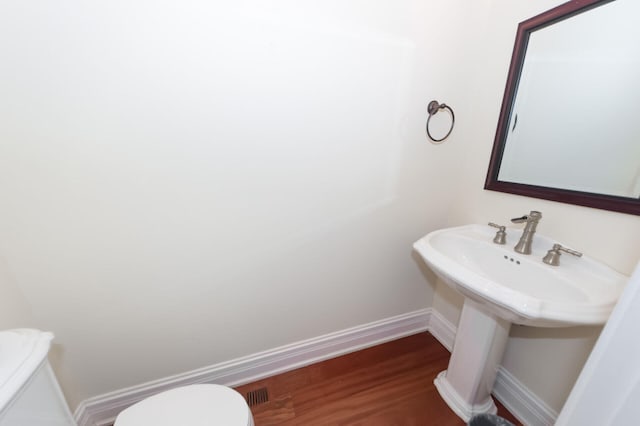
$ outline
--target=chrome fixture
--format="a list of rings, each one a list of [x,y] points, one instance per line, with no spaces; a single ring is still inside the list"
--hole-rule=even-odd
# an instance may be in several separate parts
[[[511,219],[511,222],[516,223],[526,223],[526,224],[521,237],[519,241],[514,248],[515,251],[522,254],[531,254],[531,246],[538,222],[543,217],[540,211],[532,211],[528,214],[518,218]]]
[[[559,261],[561,254],[560,252],[562,251],[578,257],[582,257],[582,253],[571,249],[566,248],[561,245],[556,243],[547,253],[544,257],[543,260],[544,263],[554,266],[559,266]]]
[[[495,228],[499,228],[493,240],[493,242],[497,244],[504,245],[506,242],[506,230],[505,232],[506,227],[489,222],[488,225]]]

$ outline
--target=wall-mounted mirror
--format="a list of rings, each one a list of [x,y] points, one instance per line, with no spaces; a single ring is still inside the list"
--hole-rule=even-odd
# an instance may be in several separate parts
[[[640,0],[574,0],[520,23],[518,29],[500,116],[485,186],[486,189],[640,215],[640,47]]]

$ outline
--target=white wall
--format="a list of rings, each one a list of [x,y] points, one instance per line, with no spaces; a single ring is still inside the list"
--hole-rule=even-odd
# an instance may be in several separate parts
[[[6,329],[33,326],[34,322],[33,313],[28,302],[17,283],[14,275],[5,258],[1,256],[0,261],[0,329]]]
[[[505,0],[486,1],[487,10],[484,15],[477,14],[468,24],[468,31],[477,34],[468,40],[469,61],[466,65],[472,72],[462,95],[466,102],[457,102],[460,119],[457,127],[462,163],[459,167],[461,177],[449,219],[449,225],[494,222],[511,226],[509,219],[538,209],[544,213],[537,230],[606,263],[623,273],[630,274],[640,255],[640,218],[633,216],[483,190],[484,183],[511,55],[517,23],[563,2],[562,1],[526,2],[513,2]],[[554,329],[538,329],[514,326],[502,365],[519,380],[534,392],[553,409],[560,410],[600,331],[599,327],[585,327]],[[457,322],[462,299],[439,283],[434,299],[434,307],[451,321]]]
[[[0,253],[2,305],[15,306],[11,312],[0,309],[2,327],[35,326],[56,332],[55,367],[72,407],[87,397],[432,305],[457,322],[458,299],[441,287],[435,292],[411,251],[411,243],[428,232],[448,224],[502,222],[537,208],[545,213],[539,230],[629,273],[639,253],[639,218],[482,190],[517,22],[561,2],[478,1],[288,2],[120,1],[93,3],[70,0],[63,4],[6,2],[0,6],[0,192]],[[535,330],[517,327],[513,331],[504,363],[515,376],[559,410],[598,331],[591,329]],[[425,105],[433,98],[455,107],[457,126],[449,141],[435,147],[424,140]]]
[[[423,136],[427,104],[432,98],[445,102],[457,82],[448,66],[464,59],[448,37],[431,36],[449,31],[459,34],[458,6],[413,0],[376,2],[266,2],[144,1],[69,2],[4,2],[0,7],[0,172],[0,260],[3,270],[3,303],[21,302],[15,313],[0,310],[0,323],[7,327],[27,325],[55,331],[54,366],[72,407],[87,397],[429,306],[434,291],[411,252],[411,242],[446,223],[447,209],[455,195],[448,184],[454,177],[455,141],[441,146],[430,145]]]

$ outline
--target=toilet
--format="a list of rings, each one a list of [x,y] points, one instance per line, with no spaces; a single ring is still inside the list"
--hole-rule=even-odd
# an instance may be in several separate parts
[[[254,424],[251,412],[244,398],[236,391],[225,386],[213,384],[197,384],[176,388],[156,394],[137,403],[122,411],[115,420],[114,426],[212,426],[216,425],[225,426],[253,426]]]
[[[47,359],[47,356],[54,334],[33,329],[0,330],[0,426],[28,425],[33,426],[76,426],[75,422]],[[116,418],[113,426],[254,426],[253,418],[247,403],[239,393],[232,389],[221,385],[211,384],[196,384],[176,388],[162,392],[147,398],[123,410]]]

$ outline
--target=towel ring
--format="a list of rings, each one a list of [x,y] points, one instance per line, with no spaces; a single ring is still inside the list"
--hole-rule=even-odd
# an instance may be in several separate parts
[[[426,124],[426,133],[429,139],[435,142],[441,142],[445,140],[451,133],[454,127],[455,123],[455,115],[451,107],[443,103],[441,105],[438,101],[434,100],[428,104],[428,116]],[[429,127],[430,120],[433,115],[443,109],[448,110],[451,115],[452,121],[450,128],[446,135],[440,139],[436,139],[431,135]]]

